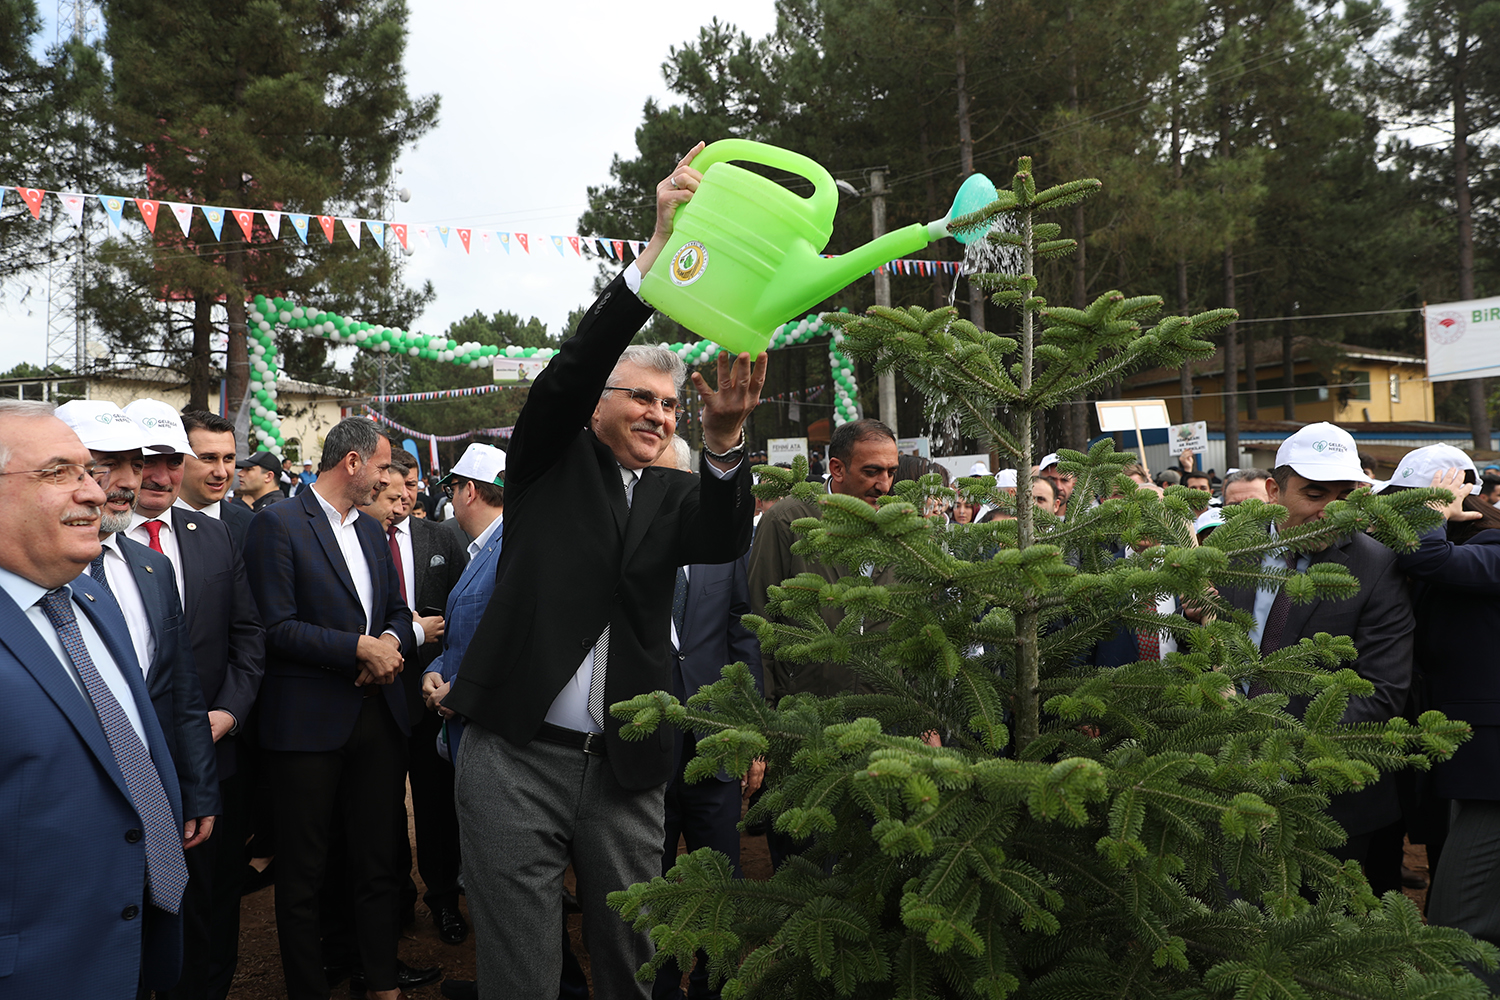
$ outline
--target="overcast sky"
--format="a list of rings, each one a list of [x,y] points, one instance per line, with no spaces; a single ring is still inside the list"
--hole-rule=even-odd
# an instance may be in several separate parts
[[[409,283],[431,280],[438,296],[413,329],[434,334],[476,310],[536,316],[556,333],[571,310],[589,302],[596,264],[572,255],[561,258],[546,236],[575,234],[588,186],[607,183],[612,156],[634,157],[634,136],[646,98],[669,101],[660,68],[670,47],[691,39],[715,17],[760,38],[775,27],[772,0],[700,0],[696,2],[567,0],[544,3],[496,3],[473,0],[408,0],[411,14],[407,68],[410,93],[442,95],[440,125],[402,158],[399,185],[410,189],[412,200],[393,214],[411,224],[474,227],[472,251],[466,256],[455,234],[445,251],[435,234],[430,249],[415,238],[406,273]],[[45,276],[38,275],[36,292],[22,305],[13,289],[0,300],[0,372],[23,361],[45,363]],[[528,255],[513,243],[509,256],[497,244],[484,253],[480,231],[524,232],[541,238]],[[18,206],[14,191],[6,193],[7,212]],[[598,234],[645,240],[646,233]],[[53,16],[53,4],[42,3],[44,16]],[[25,179],[0,178],[2,184],[26,183]]]

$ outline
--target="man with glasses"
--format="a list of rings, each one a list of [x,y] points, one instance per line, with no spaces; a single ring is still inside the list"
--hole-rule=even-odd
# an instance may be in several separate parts
[[[86,571],[100,551],[99,521],[106,495],[91,477],[91,453],[45,402],[0,400],[0,576],[0,800],[5,803],[6,836],[0,842],[0,935],[5,957],[0,993],[10,996],[114,1000],[176,983],[182,959],[181,899],[188,878],[181,845],[183,821],[179,786],[165,736],[152,707],[119,607]]]
[[[609,705],[670,685],[669,629],[677,566],[734,561],[748,547],[753,506],[742,428],[764,385],[765,356],[718,357],[718,392],[693,373],[704,408],[702,476],[651,466],[674,432],[684,366],[663,347],[627,347],[651,313],[634,290],[665,247],[676,208],[689,200],[701,176],[688,165],[701,144],[657,188],[657,229],[641,256],[607,287],[531,389],[506,455],[506,530],[494,590],[444,705],[468,720],[457,768],[457,797],[466,887],[476,937],[478,986],[482,998],[541,997],[556,994],[562,966],[562,879],[570,862],[577,876],[595,995],[614,998],[650,995],[634,974],[652,955],[652,943],[606,906],[606,894],[660,873],[664,783],[671,777],[673,734],[668,726],[644,740],[625,741]]]

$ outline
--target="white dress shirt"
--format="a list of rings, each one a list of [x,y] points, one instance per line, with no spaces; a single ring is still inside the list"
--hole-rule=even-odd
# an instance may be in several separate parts
[[[401,579],[403,583],[403,597],[413,614],[413,627],[418,647],[426,643],[425,631],[417,619],[419,615],[416,603],[415,588],[415,559],[410,515],[394,527],[398,550],[401,556]]]
[[[170,514],[165,511],[160,517],[147,519],[138,513],[133,515],[131,526],[126,533],[127,537],[150,548],[150,535],[145,525],[148,520],[154,520],[162,525],[158,538],[163,552],[173,564],[180,601],[185,609],[186,603],[185,588],[180,549]]]
[[[98,631],[86,614],[79,610],[86,598],[69,588],[79,629],[90,657],[101,678],[122,708],[143,745],[147,743],[139,709],[122,671],[124,665],[116,662]],[[95,710],[75,667],[63,647],[55,629],[44,611],[37,603],[48,590],[0,567],[0,587],[23,611],[49,649],[56,655],[91,712]]]
[[[147,675],[156,651],[155,635],[132,569],[121,551],[118,534],[112,534],[102,540],[104,551],[104,567],[109,586],[124,615],[143,676]]]
[[[191,511],[195,510],[217,520],[221,520],[221,505],[222,501],[216,501],[200,509],[194,507],[186,502],[179,496],[174,502],[173,506]]]
[[[373,605],[373,584],[371,570],[360,543],[355,525],[360,513],[359,508],[351,506],[347,516],[343,516],[314,489],[314,494],[330,523],[334,536],[352,579],[360,604],[366,615],[366,625],[365,634],[369,634],[375,623]]]
[[[497,516],[487,528],[468,545],[467,553],[471,561],[486,547],[496,531],[498,531],[503,521],[503,514]]]

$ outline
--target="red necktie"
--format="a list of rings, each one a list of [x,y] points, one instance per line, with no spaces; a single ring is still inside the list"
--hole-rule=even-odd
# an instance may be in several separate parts
[[[401,552],[397,539],[397,528],[393,524],[388,530],[388,536],[392,558],[394,563],[403,600],[409,604]]]
[[[165,554],[159,539],[162,523],[158,520],[150,520],[143,523],[149,535],[149,546],[154,552]]]

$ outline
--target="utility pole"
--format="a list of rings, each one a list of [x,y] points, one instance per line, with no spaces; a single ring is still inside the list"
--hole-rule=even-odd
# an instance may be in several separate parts
[[[86,209],[74,234],[63,235],[61,220],[54,215],[51,237],[51,257],[48,268],[46,364],[84,372],[89,362],[87,347],[88,323],[81,306],[87,279],[89,246]],[[68,39],[83,43],[92,25],[93,0],[59,0],[56,21],[58,44]],[[58,149],[53,164],[73,173],[66,181],[75,190],[84,191],[87,168],[85,143],[80,139],[71,150]],[[66,114],[75,136],[81,134],[81,113],[72,108]]]
[[[886,233],[886,216],[884,170],[871,170],[870,179],[870,189],[872,213],[872,234],[874,239],[878,239]],[[878,375],[878,394],[881,419],[899,437],[894,370]],[[891,303],[889,273],[883,266],[877,269],[875,276],[875,300],[877,305],[889,307]]]

